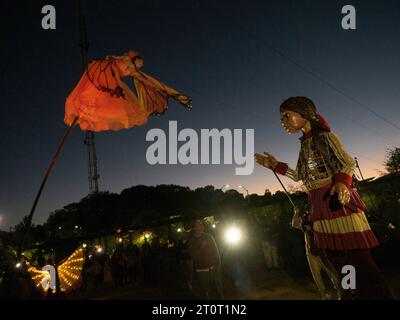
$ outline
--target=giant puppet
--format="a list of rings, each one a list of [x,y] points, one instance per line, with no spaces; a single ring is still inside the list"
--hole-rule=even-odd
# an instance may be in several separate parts
[[[322,250],[340,275],[345,265],[353,265],[356,271],[356,289],[344,291],[343,299],[380,299],[391,298],[391,293],[371,255],[370,250],[380,244],[371,229],[365,214],[366,206],[353,186],[353,176],[355,169],[355,162],[349,154],[336,134],[331,131],[330,127],[323,117],[319,115],[313,102],[308,97],[292,97],[283,102],[280,107],[281,123],[289,134],[302,132],[300,152],[296,168],[292,169],[285,163],[277,161],[271,154],[255,154],[257,163],[293,180],[303,182],[308,191],[309,213],[308,218],[314,237],[314,243],[316,247]],[[300,226],[296,211],[293,221],[295,225]]]

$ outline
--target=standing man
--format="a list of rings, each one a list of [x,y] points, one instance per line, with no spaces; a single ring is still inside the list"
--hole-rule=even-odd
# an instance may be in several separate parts
[[[279,269],[278,242],[278,229],[277,231],[278,226],[277,217],[275,216],[272,222],[267,225],[264,229],[262,244],[263,251],[266,265],[268,270],[275,269]]]
[[[204,232],[204,225],[200,220],[196,220],[193,225],[192,234],[188,244],[193,262],[195,274],[194,275],[194,284],[195,292],[200,299],[223,299],[222,285],[221,280],[221,261],[219,251],[214,238],[210,235]]]

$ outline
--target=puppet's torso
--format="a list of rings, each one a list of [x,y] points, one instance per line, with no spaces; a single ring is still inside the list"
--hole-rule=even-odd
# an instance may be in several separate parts
[[[355,168],[355,163],[351,156],[348,155],[344,147],[334,132],[325,132],[320,134],[323,140],[324,156],[315,148],[313,140],[310,138],[306,138],[302,139],[299,157],[296,170],[291,170],[296,179],[302,181],[308,190],[313,190],[331,184],[336,173],[340,172],[346,174],[351,177],[353,175]],[[329,156],[329,160],[325,158]],[[290,175],[290,169],[288,173]]]

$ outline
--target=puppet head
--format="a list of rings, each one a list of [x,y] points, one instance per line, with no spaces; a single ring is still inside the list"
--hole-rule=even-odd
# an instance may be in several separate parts
[[[289,134],[293,134],[301,130],[305,131],[306,127],[309,130],[318,128],[324,131],[329,131],[329,126],[325,120],[321,116],[317,114],[317,111],[315,105],[312,100],[306,97],[291,97],[284,101],[280,106],[281,122],[284,127]]]
[[[313,143],[317,151],[321,153],[333,172],[335,171],[335,166],[326,150],[324,141],[321,136],[321,133],[330,131],[330,127],[324,118],[318,114],[315,106],[312,100],[306,97],[291,97],[283,102],[280,107],[281,121],[287,132],[291,134],[302,130],[304,134],[301,140],[308,138],[312,138]]]
[[[133,50],[129,50],[126,54],[131,60],[135,67],[139,69],[140,68],[143,66],[143,60],[142,58],[138,52]]]

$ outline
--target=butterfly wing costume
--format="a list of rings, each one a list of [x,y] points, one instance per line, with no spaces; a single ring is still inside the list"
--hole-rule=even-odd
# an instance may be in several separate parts
[[[81,130],[100,131],[110,130],[115,131],[130,128],[136,125],[142,125],[146,124],[150,115],[164,113],[168,107],[168,97],[173,98],[187,108],[191,108],[191,99],[154,78],[144,73],[137,68],[129,55],[125,54],[121,56],[108,56],[103,60],[96,60],[91,62],[77,85],[66,99],[64,123],[71,125],[76,117]],[[127,76],[133,77],[136,94],[120,79]]]

